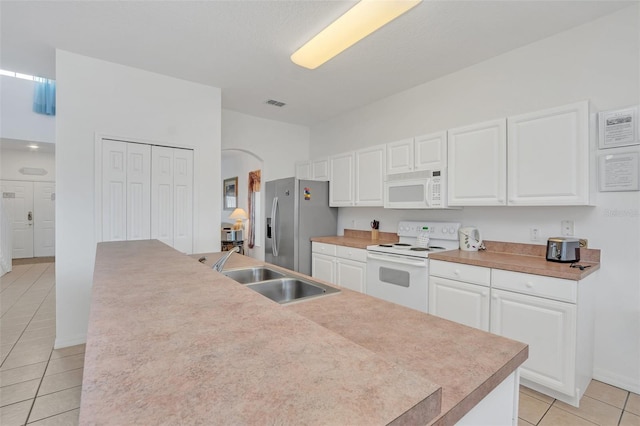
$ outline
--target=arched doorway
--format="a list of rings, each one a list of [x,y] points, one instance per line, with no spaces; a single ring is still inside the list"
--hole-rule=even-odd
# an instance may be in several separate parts
[[[223,182],[228,179],[237,177],[237,197],[236,206],[243,209],[249,214],[249,172],[263,169],[263,160],[252,152],[239,149],[223,149],[221,152],[221,179]],[[260,192],[256,194],[254,204],[254,216],[255,244],[253,248],[249,248],[246,240],[248,233],[248,229],[251,224],[249,221],[245,221],[244,242],[245,255],[264,261],[264,230],[262,225],[264,221],[264,209],[263,205],[264,197],[264,182],[262,182]],[[233,210],[222,205],[221,220],[222,221],[221,228],[231,226],[235,221],[229,217]]]

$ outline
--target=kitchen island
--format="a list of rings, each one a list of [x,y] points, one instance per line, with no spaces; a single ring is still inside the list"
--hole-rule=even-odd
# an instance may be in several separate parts
[[[527,356],[528,346],[344,289],[339,293],[282,306],[212,270],[210,266],[221,254],[208,255],[207,266],[156,241],[102,243],[98,244],[85,362],[80,419],[81,424],[425,424],[454,424],[516,371]],[[230,268],[264,263],[239,255],[233,255],[226,266]]]

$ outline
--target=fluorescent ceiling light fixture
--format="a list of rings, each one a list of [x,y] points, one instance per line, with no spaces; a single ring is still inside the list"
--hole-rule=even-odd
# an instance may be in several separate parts
[[[298,65],[313,70],[383,26],[419,4],[423,0],[362,0],[291,55],[291,60]]]

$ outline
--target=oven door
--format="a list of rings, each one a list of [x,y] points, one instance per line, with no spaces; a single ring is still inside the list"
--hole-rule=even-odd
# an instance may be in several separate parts
[[[428,259],[416,258],[387,254],[367,252],[367,277],[366,294],[427,313]]]

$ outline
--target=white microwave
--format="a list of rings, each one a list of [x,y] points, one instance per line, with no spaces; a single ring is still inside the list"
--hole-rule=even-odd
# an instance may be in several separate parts
[[[420,171],[388,175],[385,180],[384,185],[384,207],[395,209],[438,209],[447,208],[446,195],[446,175],[444,170],[438,170]]]

